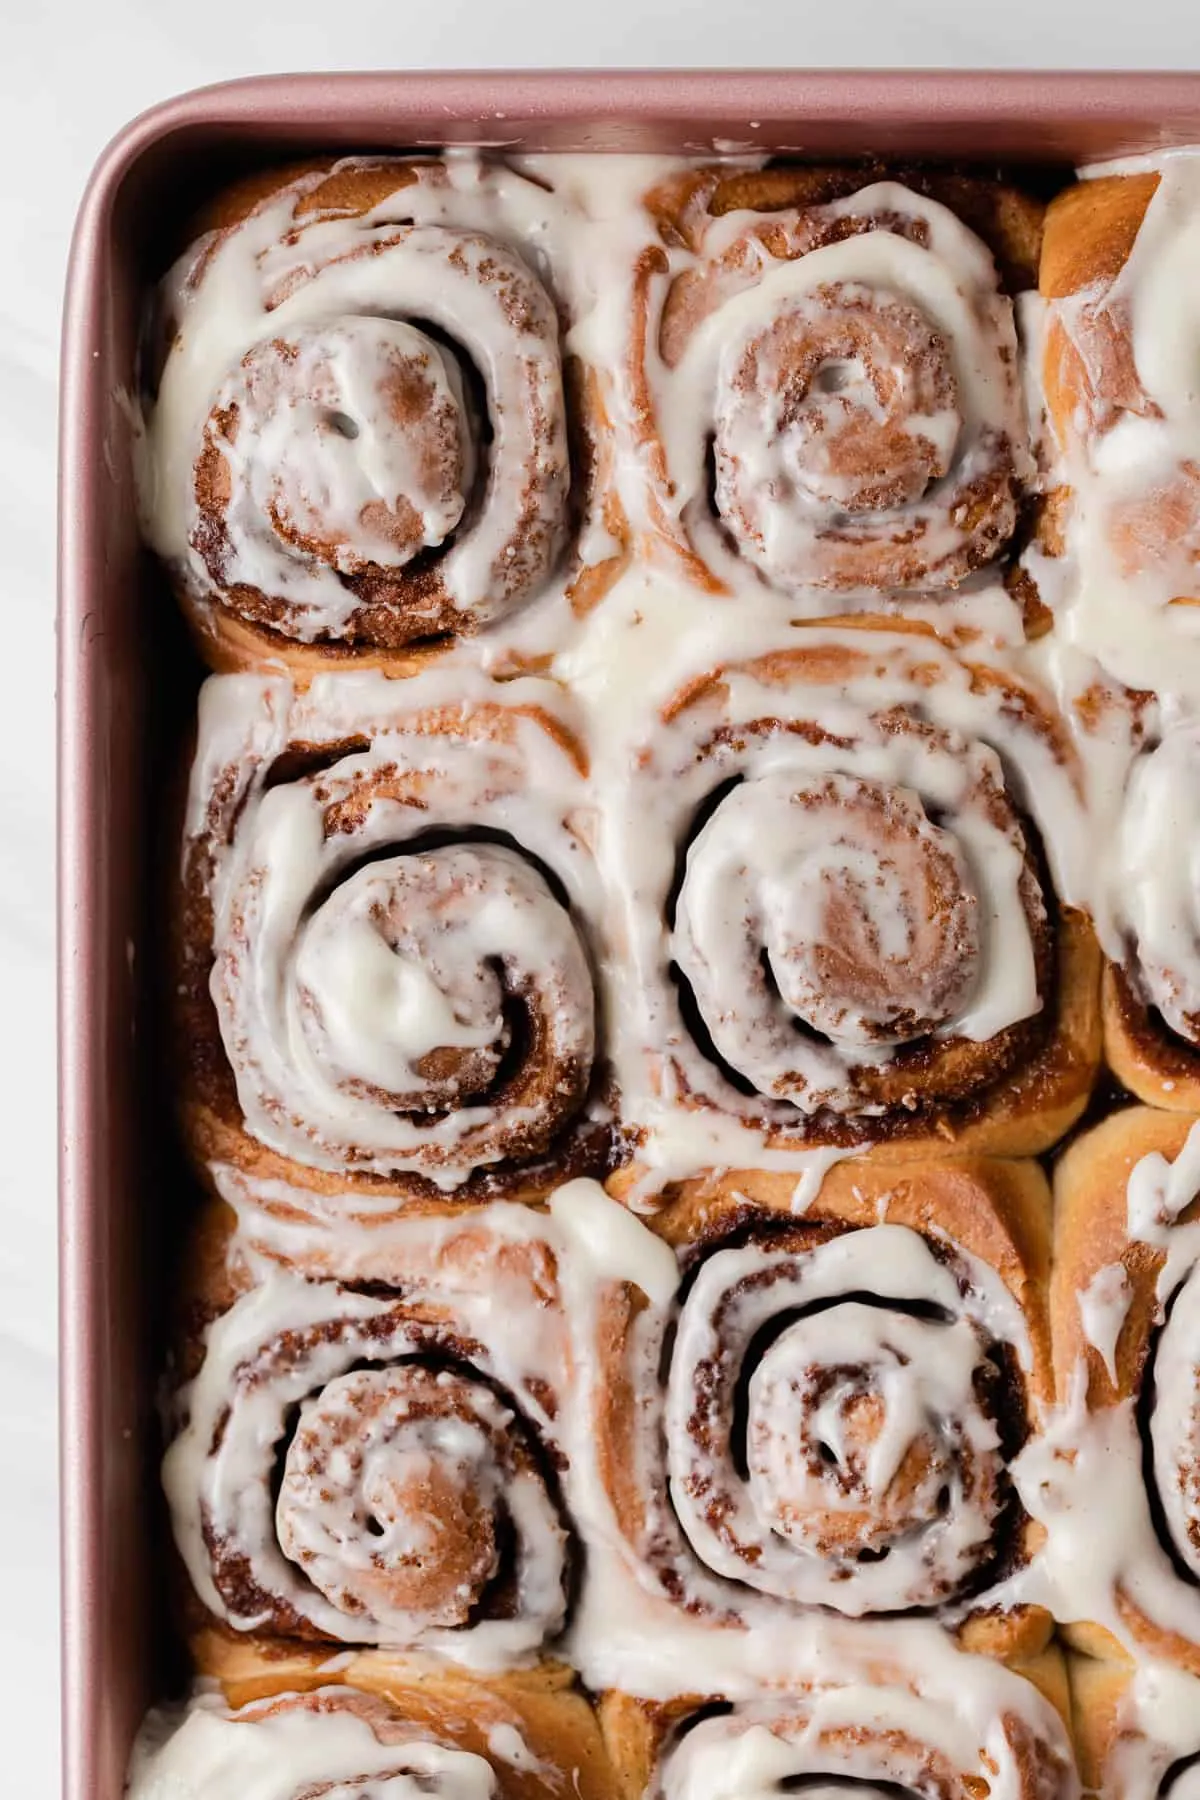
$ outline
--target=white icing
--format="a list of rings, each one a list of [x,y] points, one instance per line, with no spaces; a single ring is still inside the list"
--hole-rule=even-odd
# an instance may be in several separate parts
[[[1004,1717],[987,1718],[978,1686],[968,1680],[966,1693],[951,1703],[932,1680],[922,1685],[914,1675],[913,1686],[827,1681],[794,1700],[762,1700],[695,1724],[662,1758],[653,1793],[663,1800],[761,1800],[799,1788],[828,1800],[845,1792],[848,1782],[867,1798],[923,1789],[930,1759],[941,1757],[966,1785],[981,1778],[996,1800],[1016,1800],[1017,1795],[1068,1796],[1078,1788],[1063,1728],[1043,1703],[1031,1705],[1025,1695],[1019,1712],[1034,1715],[1045,1760],[1030,1768],[1024,1759],[1025,1747]]]
[[[594,1282],[632,1280],[655,1305],[666,1305],[677,1290],[679,1275],[675,1256],[668,1246],[645,1229],[628,1211],[614,1202],[596,1181],[581,1179],[560,1186],[551,1198],[550,1213],[577,1258],[582,1257],[590,1279]]]
[[[1122,921],[1148,998],[1173,1029],[1192,1042],[1200,1038],[1200,722],[1187,721],[1166,732],[1158,746],[1139,759],[1131,771],[1122,815],[1119,860],[1114,877]]]
[[[536,1756],[517,1727],[508,1723],[500,1723],[489,1728],[487,1735],[489,1755],[494,1759],[505,1762],[524,1773],[541,1774],[548,1772],[550,1765]]]
[[[253,1705],[236,1714],[213,1698],[197,1697],[179,1722],[166,1715],[150,1715],[133,1756],[126,1800],[299,1800],[319,1788],[323,1800],[420,1800],[421,1795],[436,1795],[441,1800],[493,1800],[498,1784],[486,1761],[473,1753],[437,1742],[416,1726],[392,1743],[381,1743],[367,1720],[335,1702],[339,1690],[329,1690],[329,1705],[322,1711],[286,1706],[263,1717]]]
[[[315,327],[273,340],[234,372],[217,396],[217,407],[237,407],[240,429],[223,450],[232,490],[226,525],[235,543],[237,576],[268,592],[287,591],[311,578],[311,562],[288,557],[268,523],[274,511],[289,533],[329,543],[335,572],[354,575],[367,563],[401,567],[420,549],[441,545],[462,518],[471,481],[473,454],[463,412],[462,386],[455,365],[432,339],[396,320],[361,318],[335,329]],[[428,396],[428,407],[446,421],[449,487],[442,491],[412,435],[396,429],[387,409],[388,383],[406,369]],[[401,500],[411,508],[419,532],[399,541],[381,527],[396,523]],[[346,598],[335,589],[334,622]],[[286,346],[286,361],[274,353],[278,342]]]
[[[1078,1297],[1079,1310],[1087,1340],[1099,1353],[1111,1381],[1116,1382],[1116,1348],[1127,1314],[1132,1294],[1126,1271],[1119,1262],[1102,1266]]]
[[[1134,1668],[1113,1720],[1116,1727],[1102,1772],[1103,1791],[1132,1800],[1158,1800],[1165,1794],[1164,1780],[1171,1770],[1170,1800],[1197,1800],[1197,1763],[1179,1769],[1175,1766],[1200,1755],[1200,1681],[1166,1664],[1151,1661]]]

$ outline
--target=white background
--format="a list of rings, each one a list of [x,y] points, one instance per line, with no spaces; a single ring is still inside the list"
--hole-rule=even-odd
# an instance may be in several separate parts
[[[1153,0],[1099,7],[1090,0],[856,0],[807,6],[800,0],[602,0],[602,5],[566,0],[404,0],[319,7],[255,0],[104,0],[62,9],[42,0],[3,0],[0,15],[0,598],[5,683],[0,703],[0,1108],[0,1409],[0,1791],[27,1800],[49,1800],[58,1792],[55,1434],[55,1127],[53,1088],[53,542],[56,366],[60,296],[70,224],[87,172],[108,137],[130,116],[173,91],[235,75],[280,69],[481,66],[882,66],[1200,68],[1200,15],[1193,0]]]

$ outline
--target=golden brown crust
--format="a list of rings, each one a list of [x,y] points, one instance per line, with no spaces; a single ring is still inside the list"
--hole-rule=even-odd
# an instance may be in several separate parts
[[[298,204],[298,217],[310,216],[326,209],[360,216],[416,179],[421,164],[419,159],[406,163],[400,160],[342,159],[331,157],[313,157],[250,172],[229,185],[206,203],[194,219],[192,236],[197,238],[209,231],[230,231],[285,189],[312,176],[324,175],[328,178],[314,186]],[[338,174],[331,173],[340,162]]]
[[[1048,299],[1066,298],[1098,283],[1109,284],[1124,267],[1160,178],[1155,172],[1151,174],[1103,177],[1077,183],[1056,196],[1046,210],[1038,282],[1040,292]]]
[[[377,670],[396,679],[417,674],[447,651],[449,640],[445,637],[398,649],[329,643],[299,643],[266,626],[240,618],[219,608],[203,609],[187,608],[187,622],[196,647],[208,668],[216,674],[258,673],[266,669],[285,668],[301,690],[319,675],[342,670]]]
[[[443,1662],[372,1650],[349,1652],[331,1661],[327,1651],[255,1636],[239,1637],[214,1627],[192,1639],[197,1674],[219,1682],[228,1704],[236,1709],[291,1694],[306,1695],[331,1688],[345,1689],[348,1703],[357,1707],[359,1695],[385,1705],[391,1717],[431,1732],[439,1739],[495,1763],[504,1800],[546,1800],[547,1793],[575,1794],[579,1800],[609,1800],[614,1792],[614,1776],[595,1714],[566,1666],[554,1663],[492,1676],[478,1676]],[[503,1727],[516,1728],[537,1763],[532,1766],[497,1759],[488,1737]]]
[[[923,166],[869,161],[852,165],[785,165],[731,174],[716,168],[692,172],[683,182],[656,190],[651,206],[662,225],[672,225],[684,237],[696,235],[691,221],[701,205],[712,218],[743,210],[766,213],[826,205],[876,182],[893,181],[947,207],[984,241],[995,257],[1007,291],[1014,293],[1036,285],[1045,210],[1043,203],[1010,183]]]
[[[1110,963],[1105,968],[1102,989],[1102,1009],[1106,1060],[1119,1081],[1140,1100],[1174,1112],[1200,1112],[1200,1050],[1173,1032],[1158,1012],[1139,997],[1135,972]]]
[[[1070,1654],[1066,1659],[1070,1687],[1071,1723],[1080,1775],[1086,1789],[1105,1792],[1106,1766],[1122,1730],[1121,1711],[1133,1672],[1133,1662],[1120,1656]]]

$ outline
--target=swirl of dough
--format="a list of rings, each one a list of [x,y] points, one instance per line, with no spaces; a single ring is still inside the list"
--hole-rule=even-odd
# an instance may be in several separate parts
[[[227,201],[217,230],[195,244],[165,280],[162,302],[169,342],[146,418],[142,496],[147,536],[171,568],[202,633],[215,643],[220,665],[245,662],[248,642],[294,652],[305,645],[383,655],[437,637],[466,635],[520,608],[544,587],[566,542],[571,481],[558,313],[541,280],[512,243],[523,238],[518,177],[497,170],[462,184],[440,163],[377,160],[302,171],[268,192]]]
[[[197,1592],[212,1613],[241,1632],[263,1627],[297,1637],[444,1651],[461,1661],[495,1663],[535,1651],[564,1621],[571,1538],[558,1493],[560,1393],[569,1376],[570,1348],[559,1298],[556,1255],[523,1209],[499,1206],[464,1221],[412,1219],[392,1246],[402,1285],[390,1298],[274,1270],[235,1297],[206,1330],[195,1377],[178,1395],[179,1428],[167,1453],[163,1474],[177,1540]]]
[[[1083,775],[1061,721],[1037,690],[996,669],[962,661],[923,628],[892,631],[871,623],[804,627],[787,647],[721,666],[683,685],[637,744],[607,826],[628,902],[623,923],[632,955],[618,971],[617,1073],[624,1096],[651,1091],[628,1110],[662,1121],[664,1140],[681,1108],[723,1139],[710,1152],[716,1164],[756,1166],[751,1132],[772,1146],[919,1137],[950,1116],[953,1132],[982,1114],[983,1098],[1009,1086],[1031,1125],[1007,1140],[1029,1149],[1054,1141],[1049,1120],[1077,1112],[1099,1055],[1098,955],[1089,923],[1059,897],[1088,893]],[[1024,1079],[1034,1065],[1047,1069],[1046,1081]]]
[[[438,672],[401,683],[366,673],[328,678],[301,695],[276,678],[217,677],[205,692],[188,838],[184,1044],[202,1112],[193,1131],[205,1163],[228,1162],[316,1187],[319,1174],[455,1192],[493,1171],[550,1168],[579,1136],[598,1137],[596,1001],[587,928],[596,915],[590,859],[581,832],[583,751],[567,727],[558,691],[541,682],[453,682]]]
[[[670,1488],[681,1524],[696,1554],[711,1572],[782,1600],[826,1605],[854,1616],[936,1606],[958,1595],[994,1556],[993,1538],[1009,1491],[996,1423],[997,1383],[980,1323],[943,1304],[954,1290],[919,1237],[882,1225],[798,1251],[761,1244],[719,1251],[705,1262],[682,1307],[670,1365],[666,1425]]]
[[[965,1009],[978,977],[981,951],[977,893],[963,847],[949,831],[931,822],[917,793],[844,775],[791,779],[781,771],[743,782],[718,806],[691,844],[677,909],[674,949],[719,1053],[757,1089],[806,1106],[852,1104],[852,1095],[823,1081],[822,1056],[807,1053],[814,1034],[848,1056],[906,1043],[952,1024]]]
[[[794,598],[814,590],[872,594],[917,588],[946,593],[1001,552],[1014,534],[1019,484],[1031,466],[1021,410],[1013,312],[988,249],[948,207],[890,181],[825,201],[756,215],[740,208],[691,226],[688,254],[676,250],[665,282],[648,261],[642,304],[657,315],[659,357],[648,359],[643,381],[650,461],[662,483],[650,506],[659,528],[708,580],[736,586],[739,561],[747,562],[770,587]]]

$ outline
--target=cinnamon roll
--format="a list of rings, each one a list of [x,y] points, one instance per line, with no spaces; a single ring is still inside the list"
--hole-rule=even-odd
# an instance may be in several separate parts
[[[209,662],[225,670],[281,659],[304,671],[349,658],[406,670],[431,648],[473,633],[526,607],[556,575],[585,497],[572,483],[565,387],[588,409],[589,375],[575,364],[564,379],[560,313],[548,282],[565,202],[502,165],[469,160],[360,158],[307,165],[240,185],[211,208],[205,230],[166,277],[158,306],[161,347],[145,404],[141,491],[146,536],[165,562]]]
[[[359,1655],[346,1672],[331,1672],[315,1658],[293,1655],[278,1661],[260,1659],[253,1674],[226,1685],[225,1701],[208,1691],[193,1698],[181,1715],[154,1714],[143,1730],[130,1771],[129,1800],[326,1800],[394,1800],[416,1792],[445,1800],[607,1800],[613,1785],[596,1722],[585,1702],[562,1683],[485,1682],[453,1672]],[[233,1698],[234,1693],[257,1688],[253,1698]]]
[[[559,690],[533,679],[492,685],[481,677],[434,672],[401,683],[367,673],[318,679],[302,694],[286,678],[216,677],[204,688],[188,806],[177,952],[177,1037],[182,1065],[184,1133],[197,1164],[218,1188],[230,1170],[283,1212],[330,1223],[357,1216],[383,1222],[403,1205],[439,1205],[502,1195],[535,1199],[568,1174],[605,1169],[614,1153],[611,1096],[606,1089],[592,957],[598,920],[585,754]]]
[[[651,1302],[635,1282],[613,1283],[601,1305],[596,1389],[598,1464],[624,1557],[642,1588],[711,1623],[756,1631],[819,1609],[857,1619],[922,1614],[957,1628],[972,1646],[1034,1653],[1048,1637],[1049,1615],[1036,1608],[1009,1608],[994,1597],[1004,1580],[1027,1561],[1038,1540],[1008,1474],[1051,1394],[1046,1288],[1049,1269],[1049,1193],[1035,1164],[961,1160],[898,1164],[871,1156],[829,1170],[815,1198],[796,1206],[793,1180],[765,1174],[705,1178],[680,1184],[653,1226],[676,1249],[681,1277],[673,1298]]]
[[[1018,1472],[1022,1493],[1048,1532],[1044,1556],[1047,1593],[1078,1646],[1105,1657],[1141,1650],[1200,1674],[1200,1478],[1195,1429],[1200,1378],[1200,1227],[1195,1223],[1200,1193],[1200,1133],[1190,1118],[1135,1108],[1111,1116],[1068,1148],[1056,1172],[1055,1262],[1052,1289],[1053,1338],[1060,1411],[1047,1444]]]
[[[389,1280],[359,1287],[304,1279],[281,1267],[246,1262],[237,1239],[221,1259],[229,1227],[224,1210],[205,1219],[191,1259],[202,1272],[185,1314],[193,1325],[184,1344],[163,1475],[177,1547],[201,1607],[195,1630],[214,1618],[240,1633],[428,1650],[461,1662],[493,1667],[533,1655],[557,1635],[565,1620],[575,1552],[561,1493],[561,1418],[572,1360],[555,1251],[526,1208],[500,1206],[457,1219],[413,1219],[392,1232]]]
[[[1198,344],[1192,295],[1200,259],[1200,158],[1192,152],[1076,184],[1057,197],[1048,210],[1039,286],[1047,304],[1043,368],[1046,402],[1062,459],[1061,478],[1069,492],[1065,532],[1074,575],[1059,598],[1073,638],[1128,684],[1200,695],[1200,610],[1200,416],[1192,377]]]
[[[642,254],[634,300],[633,417],[652,488],[644,506],[650,541],[710,589],[735,589],[754,577],[811,614],[826,609],[813,596],[832,593],[850,607],[902,590],[944,595],[1003,553],[1015,535],[1022,484],[1033,472],[1020,391],[1012,300],[1003,289],[994,250],[1015,285],[1034,286],[1041,206],[995,184],[916,175],[913,187],[881,170],[874,181],[860,170],[776,168],[748,174],[709,168],[668,177],[648,198],[663,240]]]
[[[967,1797],[985,1791],[1033,1800],[1068,1800],[1079,1793],[1078,1777],[1064,1720],[1028,1679],[977,1658],[950,1657],[933,1647],[925,1663],[899,1664],[880,1646],[873,1659],[829,1657],[821,1673],[785,1693],[775,1692],[733,1704],[700,1694],[665,1704],[639,1702],[624,1694],[606,1695],[601,1714],[624,1800],[712,1800],[731,1791],[769,1795],[800,1791]]]
[[[706,1160],[729,1167],[760,1162],[761,1148],[873,1142],[1025,1152],[1045,1150],[1083,1109],[1099,1057],[1097,950],[1084,914],[1060,902],[1043,850],[1058,859],[1059,892],[1083,846],[1081,777],[1068,736],[1047,700],[997,667],[961,663],[925,630],[888,631],[812,626],[783,649],[696,679],[665,706],[638,748],[629,787],[613,808],[627,882],[625,932],[633,951],[619,1016],[637,1021],[625,1034],[621,1084],[653,1090],[636,1110],[700,1115],[714,1123]]]

